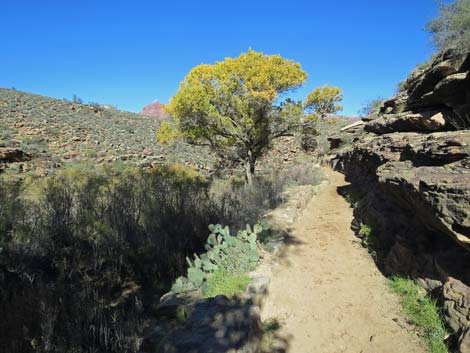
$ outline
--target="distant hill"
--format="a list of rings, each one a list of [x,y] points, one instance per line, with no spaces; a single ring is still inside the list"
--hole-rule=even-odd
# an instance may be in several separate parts
[[[140,115],[158,118],[160,120],[169,120],[170,118],[170,114],[165,111],[164,108],[163,104],[162,104],[157,100],[155,100],[155,101],[148,105],[143,108],[142,112],[139,113]]]
[[[170,148],[157,143],[155,135],[161,120],[156,117],[131,113],[104,106],[79,104],[9,89],[0,89],[0,168],[14,174],[28,172],[33,174],[44,175],[70,164],[89,164],[119,162],[126,162],[149,166],[155,163],[162,163],[166,161],[179,162],[204,168],[210,168],[214,160],[205,148],[191,146],[180,142]],[[25,158],[7,159],[11,156],[21,155]]]

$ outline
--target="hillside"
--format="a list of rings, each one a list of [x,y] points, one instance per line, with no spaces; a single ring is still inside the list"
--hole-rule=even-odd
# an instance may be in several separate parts
[[[45,175],[56,169],[71,163],[88,164],[122,162],[146,166],[167,161],[183,163],[205,169],[210,169],[213,164],[213,160],[207,150],[182,143],[169,147],[158,144],[154,136],[159,124],[160,119],[98,106],[84,105],[8,89],[0,89],[0,170],[2,162],[14,162],[8,164],[8,171],[13,174],[21,172],[29,172],[39,175]]]

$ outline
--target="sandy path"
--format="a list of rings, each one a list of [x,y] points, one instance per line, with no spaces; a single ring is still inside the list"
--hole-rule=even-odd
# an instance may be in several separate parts
[[[361,247],[350,228],[352,217],[352,210],[347,203],[337,192],[337,187],[346,184],[342,175],[326,169],[330,182],[309,204],[306,210],[294,225],[291,233],[296,243],[286,246],[283,258],[274,258],[261,267],[270,272],[271,282],[268,295],[262,310],[263,320],[276,319],[282,324],[279,335],[288,341],[287,352],[292,353],[404,353],[425,352],[416,336],[405,329],[397,297],[391,293],[383,276],[378,270],[366,250]]]

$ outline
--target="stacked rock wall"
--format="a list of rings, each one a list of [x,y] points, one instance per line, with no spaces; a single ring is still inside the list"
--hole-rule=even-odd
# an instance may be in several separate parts
[[[398,273],[416,278],[440,300],[447,322],[455,334],[455,341],[461,352],[467,352],[470,347],[470,131],[470,54],[462,56],[450,51],[438,56],[427,69],[421,70],[410,76],[406,82],[407,90],[384,103],[379,114],[365,118],[361,127],[352,129],[355,136],[353,144],[340,147],[328,161],[337,169],[343,172],[354,187],[365,195],[356,211],[359,220],[376,224],[384,247],[381,265],[386,273]],[[333,139],[338,147],[341,136]]]

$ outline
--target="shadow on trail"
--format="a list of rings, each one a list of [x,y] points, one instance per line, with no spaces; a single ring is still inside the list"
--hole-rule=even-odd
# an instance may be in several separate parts
[[[282,323],[276,319],[271,319],[264,323],[263,324],[263,334],[261,344],[260,353],[288,353],[290,346],[290,337],[284,337],[280,332],[282,327]]]
[[[283,225],[274,225],[266,239],[260,239],[261,242],[265,251],[270,254],[270,262],[277,263],[282,263],[283,265],[290,266],[290,261],[288,257],[295,256],[295,254],[305,243],[297,238],[293,233],[292,225],[281,224]]]
[[[275,319],[261,323],[258,306],[261,307],[264,300],[268,294],[268,285],[252,284],[247,291],[250,296],[231,301],[223,295],[212,298],[194,300],[186,294],[181,296],[176,295],[167,299],[157,308],[155,313],[158,321],[146,329],[145,338],[138,353],[200,353],[215,352],[220,353],[239,352],[288,353],[291,339],[280,334],[282,323]]]
[[[290,266],[291,264],[289,258],[296,255],[306,243],[298,239],[294,234],[293,227],[284,225],[283,227],[277,227],[274,231],[274,248],[270,249],[270,262],[281,264],[285,266]],[[290,351],[292,337],[282,332],[282,327],[284,324],[279,318],[270,318],[262,323],[262,330],[261,343],[259,353],[289,353]],[[257,299],[257,303],[261,309],[265,299],[269,294],[269,287]]]

